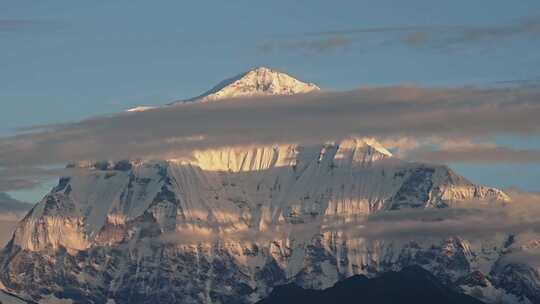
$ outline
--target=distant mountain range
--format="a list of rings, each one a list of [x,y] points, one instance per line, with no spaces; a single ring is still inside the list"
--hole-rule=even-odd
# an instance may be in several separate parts
[[[512,199],[501,190],[474,184],[443,165],[404,162],[396,157],[374,138],[347,138],[308,146],[294,144],[229,147],[197,151],[185,159],[102,161],[88,161],[71,165],[79,168],[76,175],[64,177],[19,223],[11,241],[0,254],[0,289],[35,302],[59,299],[75,303],[254,303],[268,296],[276,286],[292,283],[307,289],[326,289],[349,277],[353,278],[325,292],[301,291],[301,296],[323,298],[351,284],[382,301],[392,299],[378,293],[386,288],[401,292],[403,287],[432,289],[440,304],[460,298],[459,303],[475,302],[469,297],[458,296],[460,291],[488,303],[540,303],[540,277],[536,266],[506,258],[512,251],[533,249],[540,236],[500,233],[480,240],[458,235],[447,237],[434,236],[411,239],[368,238],[358,233],[358,228],[368,217],[391,211],[398,213],[424,209],[445,210],[459,203],[471,205],[489,202],[509,203]],[[219,102],[222,98],[317,92],[319,87],[267,68],[257,68],[228,80],[190,102]],[[274,297],[291,290],[290,286],[275,290]],[[419,266],[433,274],[436,280],[419,268],[409,266]],[[184,107],[185,100],[168,107]]]

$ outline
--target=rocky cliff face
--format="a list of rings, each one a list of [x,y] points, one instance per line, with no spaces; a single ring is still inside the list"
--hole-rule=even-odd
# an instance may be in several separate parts
[[[360,223],[368,217],[385,211],[452,207],[459,202],[470,204],[489,201],[509,201],[509,197],[500,190],[476,185],[457,175],[445,166],[403,162],[395,158],[374,139],[353,138],[346,140],[312,146],[285,145],[224,148],[195,152],[189,158],[152,161],[91,162],[77,164],[72,175],[60,179],[58,185],[35,206],[19,224],[11,241],[0,255],[0,281],[3,289],[29,300],[37,301],[53,297],[82,303],[253,303],[269,294],[273,286],[293,282],[304,287],[320,289],[330,287],[337,281],[356,274],[371,276],[412,265],[419,265],[430,271],[445,283],[488,301],[538,302],[537,292],[540,285],[537,268],[504,260],[505,253],[526,241],[517,236],[499,234],[479,242],[457,236],[448,238],[427,237],[413,240],[387,240],[364,236],[351,229],[351,223]]]

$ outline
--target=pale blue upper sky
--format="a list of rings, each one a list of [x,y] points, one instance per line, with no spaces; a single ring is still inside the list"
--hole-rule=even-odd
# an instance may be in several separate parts
[[[252,67],[264,65],[284,71],[328,89],[348,89],[363,85],[415,84],[424,86],[443,85],[492,85],[499,81],[540,78],[540,39],[508,39],[496,44],[474,44],[452,51],[413,47],[398,43],[384,43],[392,34],[365,33],[352,35],[353,43],[347,47],[317,52],[295,49],[278,49],[269,52],[261,51],[260,46],[264,43],[307,39],[306,33],[385,27],[495,26],[509,24],[540,15],[540,2],[533,0],[510,1],[478,0],[431,1],[427,0],[395,1],[289,1],[142,1],[138,0],[92,1],[58,0],[54,1],[2,0],[0,7],[0,135],[12,134],[14,128],[33,124],[75,120],[94,115],[112,113],[137,105],[157,105],[199,94],[220,81]],[[457,170],[476,181],[497,186],[521,186],[527,189],[540,191],[540,166],[472,166],[456,165]],[[540,139],[500,139],[513,145],[526,145],[540,149]],[[24,193],[21,197],[35,197]]]

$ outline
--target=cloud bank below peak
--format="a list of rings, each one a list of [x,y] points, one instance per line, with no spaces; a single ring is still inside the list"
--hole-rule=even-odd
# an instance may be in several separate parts
[[[79,122],[36,127],[32,132],[0,139],[0,167],[55,164],[87,159],[146,157],[177,151],[184,153],[194,150],[239,145],[285,143],[318,143],[355,135],[378,137],[396,136],[423,137],[481,137],[502,134],[537,135],[540,131],[540,88],[532,87],[479,89],[473,88],[443,88],[388,87],[384,88],[368,88],[345,92],[326,92],[287,96],[250,97],[234,99],[225,99],[215,103],[192,103],[84,120]]]
[[[503,134],[531,136],[540,135],[540,88],[532,86],[505,88],[428,88],[397,86],[396,87],[366,88],[344,92],[323,92],[286,96],[263,96],[226,99],[210,103],[191,103],[89,119],[78,122],[31,127],[25,133],[0,139],[0,175],[23,168],[61,164],[83,160],[113,160],[139,158],[173,158],[179,155],[188,156],[192,151],[223,147],[246,146],[262,144],[268,145],[284,143],[317,144],[353,136],[363,136],[381,138],[393,137],[428,138],[483,138]],[[526,161],[537,161],[537,152],[521,152],[513,153]],[[9,178],[22,187],[21,181],[13,173]],[[28,176],[33,171],[39,176],[39,169],[22,170]],[[508,150],[497,150],[499,154],[509,155]]]

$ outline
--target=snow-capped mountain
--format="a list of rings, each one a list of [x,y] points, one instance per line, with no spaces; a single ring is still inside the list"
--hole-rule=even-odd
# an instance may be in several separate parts
[[[19,224],[11,241],[0,255],[0,289],[34,301],[52,297],[86,303],[253,303],[268,295],[274,286],[292,282],[304,287],[320,289],[329,287],[340,280],[359,273],[371,276],[412,265],[419,265],[430,271],[445,283],[486,301],[526,302],[540,303],[538,268],[525,264],[506,261],[503,257],[515,248],[530,243],[530,236],[499,234],[480,241],[458,236],[447,238],[425,237],[420,240],[389,240],[368,238],[355,233],[350,224],[383,211],[434,208],[451,208],[459,202],[471,204],[490,201],[509,202],[510,198],[500,190],[473,184],[445,166],[400,161],[373,138],[350,138],[313,146],[283,145],[238,147],[196,151],[187,158],[149,161],[89,162],[72,165],[80,168],[72,176],[61,178],[57,186],[37,204]],[[259,68],[228,81],[196,100],[201,101],[262,94],[288,94],[309,92],[318,88],[265,68]]]
[[[307,93],[319,91],[319,87],[312,83],[305,83],[287,74],[265,67],[258,67],[225,80],[221,82],[208,91],[198,96],[185,100],[176,101],[169,104],[169,105],[181,104],[187,102],[197,102],[214,101],[222,99],[260,96],[283,95],[289,95]],[[148,106],[139,106],[126,110],[129,112],[138,112],[150,110],[156,107]]]
[[[289,95],[307,93],[320,90],[319,87],[312,83],[306,83],[296,79],[289,75],[266,67],[258,67],[221,82],[210,90],[188,101],[213,101],[228,98],[249,97],[271,95]]]

